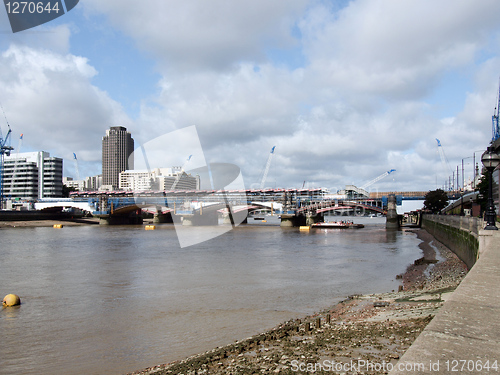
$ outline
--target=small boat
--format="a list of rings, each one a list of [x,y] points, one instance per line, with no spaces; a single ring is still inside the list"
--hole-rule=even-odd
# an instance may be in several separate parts
[[[365,226],[362,224],[357,224],[352,222],[346,221],[338,221],[334,222],[320,222],[312,224],[311,227],[316,228],[336,228],[341,229],[358,228],[362,228]]]
[[[278,213],[273,213],[267,210],[261,210],[255,211],[250,213],[247,217],[247,224],[266,225],[281,225],[281,215],[277,214]]]

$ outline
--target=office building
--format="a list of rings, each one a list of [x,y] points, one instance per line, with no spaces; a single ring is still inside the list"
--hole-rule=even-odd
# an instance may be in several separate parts
[[[88,177],[83,180],[76,180],[71,177],[63,177],[63,184],[70,188],[74,189],[76,191],[98,191],[102,184],[102,176],[100,175]]]
[[[117,126],[107,130],[105,135],[102,140],[102,185],[106,186],[107,189],[116,190],[119,186],[119,174],[124,171],[134,168],[133,161],[130,157],[134,150],[134,141],[125,127]]]
[[[71,177],[63,177],[63,185],[67,186],[69,188],[74,190],[75,191],[84,191],[86,190],[85,185],[86,180],[75,180]]]
[[[51,157],[48,152],[41,151],[35,152],[12,154],[4,158],[4,167],[3,188],[4,198],[9,199],[35,200],[43,198],[53,198],[62,196],[62,187],[63,161],[61,158]]]
[[[87,177],[85,181],[85,189],[88,191],[97,191],[101,188],[103,177],[102,179],[102,175],[97,175],[95,176]]]
[[[200,190],[200,177],[188,174],[179,167],[174,167],[172,168],[157,168],[150,171],[144,170],[128,170],[120,173],[119,186],[120,190],[131,191],[146,191],[151,190],[155,191],[178,190]]]

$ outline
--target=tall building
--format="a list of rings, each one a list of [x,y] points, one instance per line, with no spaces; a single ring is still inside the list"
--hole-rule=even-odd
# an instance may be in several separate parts
[[[134,148],[134,141],[125,127],[118,126],[116,127],[111,127],[106,133],[102,140],[102,184],[106,186],[112,190],[116,190],[119,186],[119,173],[134,168],[133,160],[129,160],[130,156],[133,152]]]
[[[61,158],[51,157],[48,152],[41,151],[35,152],[13,154],[5,157],[4,164],[4,177],[3,181],[4,193],[4,197],[8,199],[13,199],[36,200],[41,198],[62,197],[62,187],[63,161]]]

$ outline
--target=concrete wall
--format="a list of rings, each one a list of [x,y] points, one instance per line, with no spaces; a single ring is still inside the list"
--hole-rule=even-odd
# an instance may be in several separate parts
[[[424,374],[428,375],[443,374],[479,374],[498,373],[498,362],[500,350],[500,288],[500,230],[484,230],[482,220],[447,216],[427,216],[424,220],[426,230],[433,231],[454,251],[470,258],[479,257],[459,286],[444,303],[436,315],[401,358],[389,374],[396,375]],[[496,369],[487,370],[482,364],[495,364]],[[445,229],[445,223],[449,224],[450,230]],[[453,244],[458,244],[461,250],[456,249]]]
[[[475,217],[436,215],[423,215],[422,227],[450,249],[467,265],[470,270],[479,257],[479,232],[484,226],[483,220]]]

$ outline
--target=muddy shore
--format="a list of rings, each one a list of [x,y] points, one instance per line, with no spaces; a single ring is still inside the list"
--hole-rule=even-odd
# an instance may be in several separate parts
[[[64,226],[79,226],[88,225],[99,224],[99,218],[78,218],[80,219],[56,220],[40,220],[18,221],[0,221],[0,228],[26,227],[52,227],[60,224]]]
[[[409,266],[404,274],[395,276],[403,282],[398,292],[350,296],[336,305],[315,314],[299,319],[287,321],[268,331],[231,344],[172,363],[157,365],[128,375],[165,374],[301,374],[309,373],[322,374],[386,374],[431,320],[446,299],[466,275],[468,269],[453,253],[423,229],[412,230],[422,241],[419,246],[422,250],[422,257]]]

